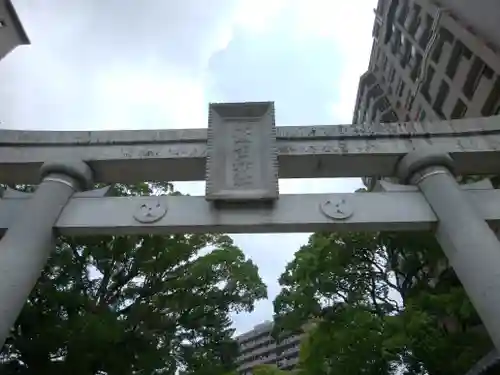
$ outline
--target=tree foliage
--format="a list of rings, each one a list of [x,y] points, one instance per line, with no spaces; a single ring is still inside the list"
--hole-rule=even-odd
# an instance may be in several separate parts
[[[57,247],[23,309],[2,352],[0,370],[1,374],[61,374],[86,375],[167,374],[218,375],[235,369],[237,346],[233,339],[229,313],[236,311],[251,311],[256,300],[266,297],[266,288],[259,276],[257,268],[234,244],[227,235],[213,234],[159,235],[72,238],[58,237]],[[140,195],[159,193],[175,194],[170,185],[139,184],[131,187],[115,186],[115,194]]]
[[[277,367],[278,366],[272,365],[258,365],[254,367],[251,369],[253,375],[293,375],[293,371],[282,370]],[[231,372],[224,375],[238,375],[238,371],[233,371]]]
[[[280,278],[283,289],[274,302],[276,323],[283,329],[291,329],[307,322],[314,322],[301,349],[300,367],[304,374],[328,374],[341,373],[346,375],[363,374],[383,375],[392,374],[432,374],[463,375],[492,345],[484,331],[475,329],[480,322],[463,289],[445,259],[433,236],[427,233],[316,233],[310,237],[309,242],[299,250]]]
[[[289,375],[290,371],[281,370],[275,366],[271,365],[260,365],[255,367],[254,367],[252,371],[253,375]]]

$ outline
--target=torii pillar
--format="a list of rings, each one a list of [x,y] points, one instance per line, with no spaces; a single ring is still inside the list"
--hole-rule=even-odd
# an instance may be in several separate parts
[[[41,176],[42,180],[26,209],[15,218],[0,242],[0,348],[4,344],[14,323],[36,283],[45,265],[50,254],[55,249],[55,237],[53,228],[60,214],[74,192],[92,187],[92,173],[87,164],[79,160],[44,163],[41,169]]]
[[[397,167],[398,174],[402,182],[416,185],[422,193],[438,218],[437,228],[435,234],[437,239],[483,322],[496,348],[500,350],[500,244],[495,234],[478,211],[476,206],[462,190],[453,175],[454,165],[453,159],[449,155],[434,149],[422,149],[406,155],[400,162]]]

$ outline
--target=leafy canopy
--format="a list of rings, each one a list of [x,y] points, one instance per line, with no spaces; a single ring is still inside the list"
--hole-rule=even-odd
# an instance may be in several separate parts
[[[274,302],[276,324],[283,329],[291,329],[310,322],[309,333],[301,348],[300,369],[305,374],[370,374],[377,375],[400,374],[436,374],[463,375],[492,346],[484,331],[471,329],[480,323],[470,302],[432,235],[428,233],[351,233],[316,233],[311,236],[308,243],[297,252],[293,261],[288,264],[280,279],[282,290]]]
[[[131,236],[68,238],[59,236],[57,246],[17,321],[1,355],[0,373],[5,374],[70,374],[77,375],[176,374],[217,375],[234,370],[238,347],[232,338],[230,312],[252,311],[255,301],[266,297],[266,288],[259,276],[257,268],[234,244],[230,237],[220,234],[177,234],[162,236]],[[120,195],[179,194],[169,185],[140,184],[133,186],[115,185],[114,193]]]

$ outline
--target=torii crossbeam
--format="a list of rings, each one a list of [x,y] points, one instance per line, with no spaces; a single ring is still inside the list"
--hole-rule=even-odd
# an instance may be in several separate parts
[[[147,233],[158,234],[185,232],[227,232],[232,233],[337,231],[342,230],[433,230],[496,345],[500,349],[500,247],[494,231],[500,224],[500,192],[492,188],[488,181],[462,186],[455,181],[454,174],[500,174],[500,117],[437,122],[333,126],[275,127],[273,103],[228,103],[210,105],[208,129],[143,131],[62,132],[0,130],[0,184],[40,183],[35,193],[27,195],[7,188],[0,201],[0,231],[5,232],[0,244],[0,345],[2,344],[38,277],[53,246],[54,228],[61,234],[80,236],[99,234],[118,235]],[[279,195],[277,178],[362,177],[366,176],[398,177],[402,184],[380,183],[383,191],[368,193]],[[151,197],[105,197],[106,189],[92,190],[93,182],[132,183],[147,181],[180,181],[206,179],[206,197],[171,196]]]

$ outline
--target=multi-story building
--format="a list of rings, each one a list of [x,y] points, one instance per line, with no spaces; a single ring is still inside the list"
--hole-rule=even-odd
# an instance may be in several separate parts
[[[375,13],[375,20],[372,33],[373,44],[367,72],[361,76],[353,116],[353,123],[431,121],[500,115],[500,2],[496,0],[379,0]],[[442,283],[459,284],[446,259],[442,259],[422,269],[431,281],[428,285],[433,288]],[[493,348],[466,375],[495,374],[500,372],[500,355]],[[363,179],[369,190],[375,188],[379,176]],[[441,322],[450,330],[455,329],[457,322],[444,316]],[[467,322],[475,329],[484,329],[478,321]],[[399,267],[403,259],[398,259]],[[403,279],[409,276],[401,274]]]
[[[4,58],[8,54],[18,46],[30,44],[29,39],[10,0],[0,0],[0,59]]]
[[[298,363],[300,344],[304,334],[289,334],[281,335],[278,341],[273,338],[272,335],[274,324],[270,321],[266,321],[258,325],[251,330],[241,335],[236,338],[240,349],[240,355],[238,359],[238,372],[242,375],[247,375],[251,374],[254,367],[260,365],[274,365],[283,370],[293,370]]]
[[[432,2],[428,0],[379,0],[375,13],[373,32],[373,42],[368,71],[361,76],[356,100],[353,122],[360,123],[433,120],[488,116],[500,114],[500,36],[497,29],[500,16],[500,4],[495,0],[468,1],[464,0],[443,0]],[[375,179],[365,179],[365,184],[372,185]],[[484,22],[478,24],[482,14]]]

